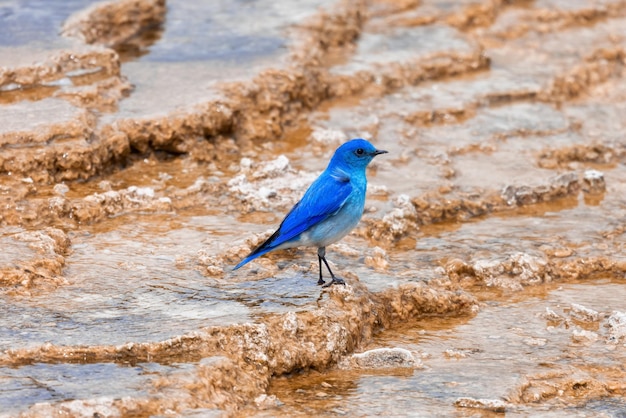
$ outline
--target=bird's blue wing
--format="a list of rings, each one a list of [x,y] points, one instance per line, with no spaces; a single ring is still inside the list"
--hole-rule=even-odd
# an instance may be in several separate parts
[[[348,177],[336,173],[332,175],[325,171],[309,188],[301,200],[292,208],[273,235],[255,249],[233,269],[235,270],[256,258],[274,249],[278,246],[296,237],[313,226],[336,213],[345,203],[353,189]]]
[[[276,236],[271,242],[271,246],[275,247],[294,238],[318,223],[326,219],[338,211],[343,206],[353,189],[348,177],[341,177],[330,175],[321,175],[309,188],[301,200],[295,205],[282,222],[277,232]]]

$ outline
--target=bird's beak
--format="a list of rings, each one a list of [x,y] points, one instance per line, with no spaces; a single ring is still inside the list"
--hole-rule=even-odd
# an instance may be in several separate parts
[[[378,150],[378,149],[374,151],[373,154],[375,156],[382,154],[388,153],[388,151],[384,150]]]

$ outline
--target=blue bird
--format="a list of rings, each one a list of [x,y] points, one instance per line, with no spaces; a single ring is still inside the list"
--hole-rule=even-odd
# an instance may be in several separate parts
[[[234,267],[234,271],[258,257],[275,250],[304,246],[318,247],[319,275],[318,285],[329,286],[333,284],[345,284],[344,280],[334,275],[325,257],[325,247],[338,241],[350,232],[360,221],[364,208],[367,182],[366,175],[366,167],[376,155],[387,153],[387,151],[377,149],[368,141],[358,138],[349,141],[340,146],[335,152],[327,167],[308,189],[300,201],[294,206],[281,223],[278,229],[265,241]],[[322,273],[322,262],[326,265],[332,280],[325,285]]]

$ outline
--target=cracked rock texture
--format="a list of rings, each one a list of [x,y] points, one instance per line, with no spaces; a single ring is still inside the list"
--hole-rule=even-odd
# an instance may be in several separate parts
[[[50,0],[35,14],[26,3],[10,3],[0,18],[0,126],[0,303],[9,313],[0,316],[0,370],[8,388],[0,387],[0,416],[198,416],[208,412],[257,416],[406,414],[406,403],[436,417],[473,412],[541,415],[553,407],[577,408],[589,416],[607,406],[624,407],[626,197],[626,2],[618,0],[455,1],[349,0],[167,2],[163,0],[78,1],[71,4]],[[351,137],[364,137],[388,152],[371,163],[366,211],[356,231],[326,251],[331,266],[348,284],[321,291],[316,285],[318,266],[314,248],[269,253],[233,273],[232,267],[269,235],[326,164],[336,147]],[[384,379],[403,390],[379,396]]]

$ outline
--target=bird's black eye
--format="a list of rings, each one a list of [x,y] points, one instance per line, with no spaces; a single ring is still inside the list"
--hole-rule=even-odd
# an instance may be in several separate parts
[[[360,156],[364,154],[364,150],[361,148],[359,148],[355,151],[356,155]]]

